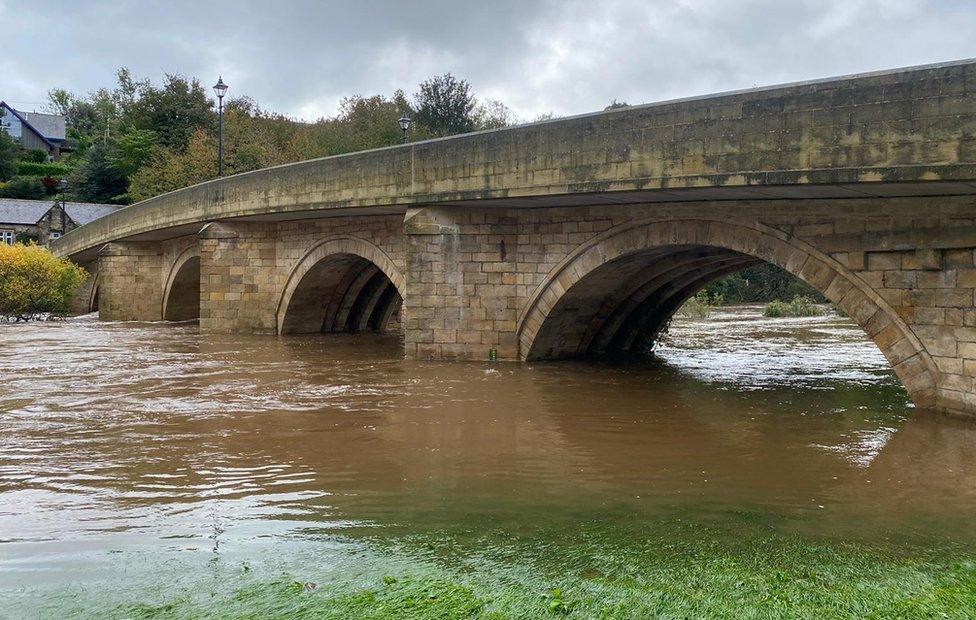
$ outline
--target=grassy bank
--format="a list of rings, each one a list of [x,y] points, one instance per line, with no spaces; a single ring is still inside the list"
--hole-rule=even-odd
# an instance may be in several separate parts
[[[135,601],[99,609],[98,617],[160,619],[205,618],[331,618],[338,619],[519,618],[812,618],[976,618],[976,557],[967,547],[931,544],[904,546],[826,542],[771,533],[734,538],[731,531],[703,530],[701,524],[670,523],[625,533],[605,525],[584,528],[567,539],[544,537],[507,543],[504,531],[477,541],[450,536],[413,536],[395,543],[371,542],[337,569],[309,567],[302,571],[260,576],[246,566],[198,588],[149,597],[153,602]],[[83,605],[72,610],[82,616],[93,610]],[[62,608],[58,617],[73,616]]]

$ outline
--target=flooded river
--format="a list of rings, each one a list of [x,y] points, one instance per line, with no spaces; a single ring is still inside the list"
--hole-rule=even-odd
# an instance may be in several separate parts
[[[525,364],[427,363],[401,360],[396,336],[330,335],[285,338],[202,335],[190,324],[105,324],[87,316],[58,323],[0,326],[0,617],[119,614],[152,617],[159,609],[224,611],[263,583],[297,583],[295,597],[383,588],[407,579],[435,579],[474,591],[483,610],[515,614],[520,605],[555,605],[572,591],[578,616],[629,600],[619,591],[668,563],[643,564],[664,554],[694,568],[696,554],[714,552],[733,561],[782,552],[784,542],[864,549],[904,563],[921,556],[968,566],[976,535],[976,425],[916,412],[877,348],[844,318],[763,319],[757,307],[716,311],[706,320],[677,319],[653,357],[638,361]],[[484,598],[505,590],[510,598]]]

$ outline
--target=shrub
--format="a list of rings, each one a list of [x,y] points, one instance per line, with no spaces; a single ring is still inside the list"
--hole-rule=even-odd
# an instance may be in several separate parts
[[[781,300],[775,300],[769,303],[764,309],[764,316],[772,318],[795,317],[804,317],[821,316],[825,312],[809,298],[804,296],[797,296],[787,303]]]
[[[47,163],[48,159],[48,153],[42,149],[32,149],[25,152],[22,157],[22,162]]]
[[[41,184],[44,186],[45,190],[48,195],[52,195],[58,192],[59,180],[49,177],[44,177],[40,179]]]
[[[46,195],[46,191],[41,182],[37,179],[22,176],[18,176],[9,180],[0,191],[0,197],[7,198],[32,199],[43,199]]]
[[[683,317],[696,318],[707,318],[710,313],[710,307],[721,305],[724,301],[721,295],[711,295],[706,289],[702,289],[689,299],[677,310],[676,314]]]
[[[85,270],[66,259],[56,257],[48,250],[35,245],[14,244],[9,246],[0,244],[0,317],[21,321],[35,319],[45,314],[60,316],[67,314],[74,291],[87,277]]]
[[[39,236],[31,233],[25,230],[21,230],[16,233],[15,237],[15,241],[20,244],[27,245],[31,243],[35,243],[36,244],[39,240]]]
[[[55,177],[60,178],[68,175],[72,168],[63,164],[53,163],[40,163],[28,161],[21,161],[18,165],[18,174],[22,176],[34,176]]]

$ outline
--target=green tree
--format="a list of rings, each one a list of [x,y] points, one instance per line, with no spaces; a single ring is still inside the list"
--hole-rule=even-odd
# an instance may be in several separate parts
[[[108,163],[116,168],[123,176],[128,177],[136,172],[151,159],[157,147],[156,133],[148,130],[132,129],[118,137],[113,148],[107,154]]]
[[[127,178],[123,171],[112,163],[114,147],[97,144],[90,149],[84,162],[71,173],[71,180],[72,194],[81,201],[104,203],[114,203],[125,202],[128,188]]]
[[[16,174],[18,166],[18,162],[21,152],[21,147],[4,131],[0,131],[0,182],[9,180]]]
[[[5,198],[9,198],[39,200],[44,198],[46,194],[45,188],[41,181],[35,178],[22,176],[15,176],[8,181],[0,190],[0,197]]]
[[[206,92],[198,80],[177,75],[167,74],[165,84],[160,88],[147,84],[137,86],[138,94],[125,111],[124,120],[137,129],[154,131],[161,145],[167,148],[180,150],[186,147],[191,136],[199,129],[211,130],[215,124],[215,116]]]
[[[417,111],[415,120],[430,130],[434,135],[443,136],[472,132],[476,127],[474,113],[477,107],[477,102],[471,91],[470,84],[465,80],[454,77],[450,72],[441,76],[432,77],[420,84],[419,91],[414,97]]]
[[[62,316],[68,313],[74,291],[87,277],[85,270],[64,258],[57,258],[48,250],[37,246],[16,244],[8,246],[0,243],[0,317],[12,318],[19,321],[27,321],[48,313]]]
[[[710,295],[722,297],[727,304],[769,302],[775,300],[790,300],[798,296],[807,297],[818,303],[826,303],[826,298],[813,287],[778,266],[768,263],[763,263],[722,278],[711,283],[705,288]]]

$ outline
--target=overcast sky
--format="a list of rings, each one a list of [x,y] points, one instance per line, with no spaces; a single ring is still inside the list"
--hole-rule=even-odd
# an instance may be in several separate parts
[[[858,72],[976,57],[976,0],[559,0],[485,0],[481,2],[420,0],[298,1],[86,1],[0,0],[0,98],[24,110],[43,109],[48,89],[59,86],[81,94],[112,84],[117,67],[128,66],[135,76],[159,81],[165,72],[197,76],[209,87],[221,73],[235,95],[248,94],[264,107],[307,120],[333,114],[342,96],[392,93],[397,87],[413,93],[420,80],[449,71],[470,81],[478,97],[503,100],[524,121],[548,112],[563,115],[603,109],[613,98],[630,104]]]

